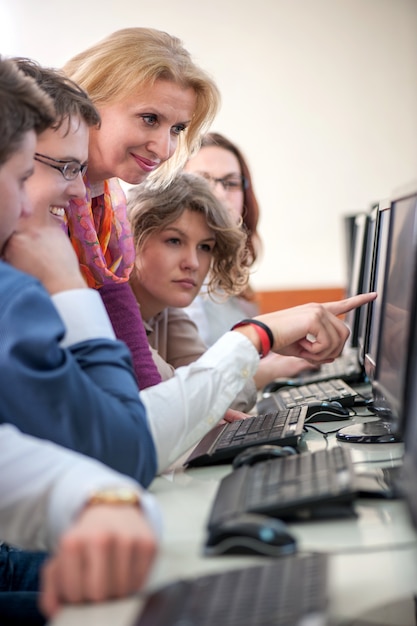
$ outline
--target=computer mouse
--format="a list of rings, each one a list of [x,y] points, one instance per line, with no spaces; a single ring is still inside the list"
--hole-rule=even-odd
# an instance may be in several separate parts
[[[205,548],[205,554],[212,556],[223,555],[254,555],[278,557],[295,553],[297,549],[297,542],[283,521],[269,516],[251,513],[243,513],[229,518],[210,528]]]
[[[306,416],[305,423],[310,423],[345,420],[350,418],[350,412],[348,408],[343,406],[340,402],[334,401],[320,401],[316,402],[312,402],[308,403],[307,415]]]
[[[295,449],[289,446],[283,446],[268,444],[256,446],[250,446],[238,454],[233,460],[232,465],[234,469],[236,469],[245,465],[253,465],[259,462],[275,458],[286,456],[297,453]]]

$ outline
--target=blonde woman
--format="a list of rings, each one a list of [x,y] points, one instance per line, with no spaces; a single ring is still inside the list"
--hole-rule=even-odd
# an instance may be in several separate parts
[[[134,259],[134,249],[127,218],[125,197],[117,179],[136,185],[150,178],[155,187],[167,184],[198,145],[201,134],[207,130],[217,111],[219,103],[218,89],[209,75],[195,64],[179,39],[159,30],[144,28],[128,28],[117,31],[75,56],[64,65],[64,72],[87,92],[100,113],[101,125],[91,129],[87,171],[84,180],[87,189],[85,198],[71,202],[67,212],[69,235],[78,256],[83,274],[89,286],[99,290],[112,321],[116,335],[127,343],[132,353],[137,379],[141,389],[161,381],[152,361],[139,312],[128,282]]]

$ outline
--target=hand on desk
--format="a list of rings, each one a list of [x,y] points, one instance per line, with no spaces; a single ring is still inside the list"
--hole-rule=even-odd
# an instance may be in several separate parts
[[[155,536],[140,507],[131,505],[100,505],[87,506],[70,529],[62,537],[55,554],[46,564],[42,573],[42,590],[40,608],[48,618],[53,617],[62,606],[67,603],[99,602],[128,595],[138,590],[144,583],[155,558],[157,546]]]
[[[261,360],[254,378],[257,390],[263,389],[269,383],[279,378],[293,378],[304,372],[309,371],[317,370],[320,365],[315,365],[304,359],[296,357],[277,354],[272,352]]]

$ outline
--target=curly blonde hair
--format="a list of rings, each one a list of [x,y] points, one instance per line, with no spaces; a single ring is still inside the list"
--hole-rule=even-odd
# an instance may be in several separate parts
[[[168,186],[155,190],[146,185],[139,185],[130,189],[127,194],[127,209],[137,253],[141,250],[151,235],[162,231],[179,218],[187,210],[200,212],[205,216],[208,227],[215,233],[215,243],[207,288],[209,294],[221,291],[227,296],[239,294],[247,285],[249,272],[249,262],[246,242],[247,236],[239,224],[235,223],[229,212],[213,194],[207,181],[201,177],[187,172],[180,172]]]
[[[158,80],[171,81],[185,89],[190,88],[196,93],[196,107],[190,124],[180,136],[176,151],[172,157],[148,177],[149,183],[155,187],[167,184],[184,165],[188,157],[198,149],[201,137],[209,128],[219,108],[220,102],[220,93],[213,79],[193,61],[190,54],[179,39],[165,32],[149,28],[132,27],[116,31],[72,58],[63,67],[64,72],[87,92],[96,106],[117,102],[141,88],[152,86]]]

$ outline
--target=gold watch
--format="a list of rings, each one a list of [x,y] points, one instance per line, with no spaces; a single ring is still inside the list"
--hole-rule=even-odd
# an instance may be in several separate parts
[[[139,493],[132,488],[128,487],[121,487],[119,488],[114,488],[102,489],[95,492],[90,496],[86,504],[86,506],[101,504],[110,505],[131,505],[140,506],[141,500]]]

